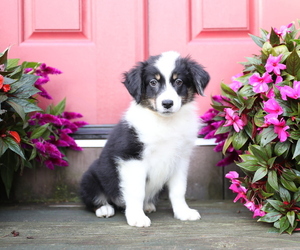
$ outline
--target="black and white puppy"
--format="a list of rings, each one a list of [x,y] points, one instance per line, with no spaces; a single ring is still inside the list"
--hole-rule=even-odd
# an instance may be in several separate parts
[[[100,156],[89,168],[83,176],[81,183],[81,198],[88,208],[95,211],[97,217],[110,217],[114,215],[116,206],[125,208],[125,213],[128,224],[132,226],[143,227],[149,227],[151,222],[144,212],[154,212],[156,208],[154,203],[157,195],[165,184],[168,188],[171,202],[175,218],[182,220],[200,220],[200,214],[195,209],[190,209],[185,200],[185,196],[189,161],[198,131],[198,116],[195,110],[195,104],[194,100],[195,94],[203,95],[203,91],[209,81],[210,77],[203,67],[188,57],[182,57],[176,52],[170,51],[157,56],[152,56],[146,61],[138,63],[134,68],[124,74],[124,85],[134,99],[121,120],[115,127]]]

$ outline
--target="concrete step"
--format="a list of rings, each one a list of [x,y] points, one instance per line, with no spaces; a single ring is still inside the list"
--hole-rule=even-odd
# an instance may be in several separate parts
[[[195,221],[181,221],[174,219],[172,211],[168,202],[162,201],[158,203],[157,212],[148,215],[153,224],[147,228],[137,228],[128,226],[123,213],[117,212],[114,217],[106,219],[97,218],[94,214],[85,210],[80,203],[66,203],[0,206],[0,249],[7,249],[39,250],[48,249],[123,249],[200,249],[204,250],[209,249],[299,249],[300,243],[300,235],[296,233],[291,236],[286,234],[280,235],[276,233],[270,233],[270,224],[257,223],[250,212],[241,204],[235,204],[230,201],[190,201],[189,205],[193,208],[198,209],[202,216],[201,220]]]

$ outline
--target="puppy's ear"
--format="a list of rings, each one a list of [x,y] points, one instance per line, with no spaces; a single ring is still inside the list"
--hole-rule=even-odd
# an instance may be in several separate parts
[[[187,62],[189,69],[190,72],[193,78],[194,85],[198,94],[202,96],[204,96],[204,90],[208,83],[210,79],[209,73],[205,71],[202,65],[198,64],[197,62],[192,60],[189,57],[187,61]]]
[[[141,99],[142,91],[142,73],[143,63],[139,63],[138,65],[133,68],[129,71],[124,73],[123,75],[124,79],[122,83],[124,84],[130,94],[135,100],[138,103],[140,103]]]

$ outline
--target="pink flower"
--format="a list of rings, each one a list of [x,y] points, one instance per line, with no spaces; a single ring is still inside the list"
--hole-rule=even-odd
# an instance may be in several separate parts
[[[238,78],[244,75],[242,74],[244,73],[240,73],[236,75],[231,78],[232,82],[230,85],[229,85],[232,90],[236,91],[243,85],[240,81],[236,80]]]
[[[256,205],[256,207],[253,214],[253,218],[257,217],[257,216],[261,217],[265,215],[267,213],[261,210],[262,206],[262,204],[259,205]]]
[[[225,116],[226,121],[224,125],[222,126],[233,126],[235,131],[238,132],[243,129],[243,128],[245,125],[244,123],[236,113],[235,111],[230,108],[225,108],[224,110],[226,115]]]
[[[239,174],[235,171],[230,171],[225,175],[226,176],[224,177],[232,180],[238,178],[239,178]]]
[[[287,100],[287,96],[293,99],[297,99],[300,98],[300,81],[294,81],[293,86],[293,88],[292,88],[289,86],[284,86],[280,88],[280,92],[283,100]]]
[[[253,86],[253,91],[256,93],[260,93],[267,92],[269,88],[268,87],[267,83],[269,83],[273,81],[270,75],[266,72],[265,72],[261,78],[259,74],[260,73],[254,73],[249,79],[249,84]]]
[[[268,101],[264,102],[264,109],[267,113],[272,114],[274,114],[279,115],[283,113],[283,109],[282,108],[279,104],[274,98],[270,98]]]
[[[270,72],[274,72],[276,75],[280,75],[280,70],[282,70],[286,69],[286,65],[280,63],[280,61],[282,57],[282,55],[277,56],[277,57],[270,54],[268,59],[267,60],[265,67],[266,71],[270,73]]]
[[[251,201],[248,200],[244,205],[246,207],[251,211],[253,211],[251,212],[255,211],[256,207],[255,203]]]
[[[272,88],[270,88],[268,92],[267,91],[266,95],[270,100],[270,98],[274,98],[275,96],[274,89]]]
[[[274,132],[277,134],[280,141],[281,142],[282,142],[286,141],[289,134],[289,133],[285,131],[291,127],[287,126],[286,127],[286,122],[282,117],[281,120],[275,119],[269,120],[274,126]]]
[[[274,32],[279,36],[283,38],[286,34],[286,33],[290,33],[291,32],[289,28],[292,28],[290,27],[294,24],[292,23],[291,23],[286,26],[281,26],[280,29],[274,28]]]
[[[235,199],[234,198],[233,202],[237,202],[240,198],[242,202],[247,200],[246,194],[247,190],[245,187],[241,186],[238,187],[237,185],[233,184],[232,184],[229,189],[230,189],[234,192],[238,194],[237,195]],[[231,187],[234,185],[235,185],[235,187]]]

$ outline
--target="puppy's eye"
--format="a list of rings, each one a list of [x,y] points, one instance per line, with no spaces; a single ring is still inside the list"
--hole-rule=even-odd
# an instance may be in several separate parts
[[[158,81],[156,79],[152,79],[151,81],[150,79],[149,85],[152,87],[156,87],[158,85]]]
[[[183,81],[182,80],[178,78],[178,79],[175,80],[175,85],[179,87],[180,86],[182,85]]]

